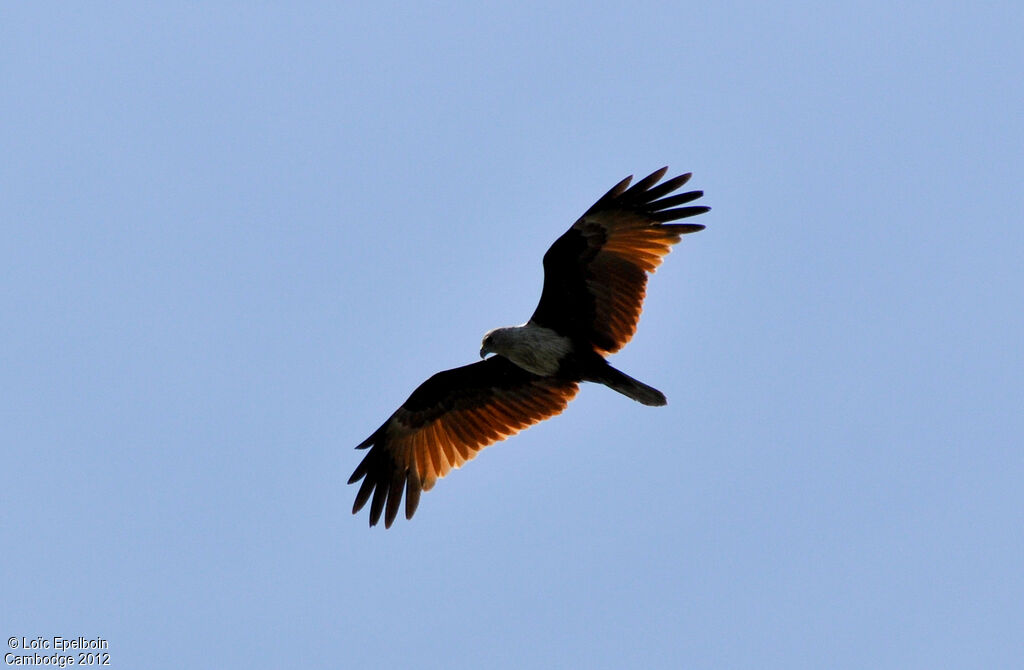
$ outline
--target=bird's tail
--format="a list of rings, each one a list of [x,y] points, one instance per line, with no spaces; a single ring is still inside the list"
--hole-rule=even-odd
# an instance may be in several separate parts
[[[631,377],[607,364],[594,381],[604,384],[614,390],[634,400],[648,406],[662,406],[667,404],[667,399],[660,391]]]

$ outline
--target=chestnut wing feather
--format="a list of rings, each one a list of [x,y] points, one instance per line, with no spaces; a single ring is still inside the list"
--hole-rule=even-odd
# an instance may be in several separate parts
[[[656,185],[668,169],[663,167],[629,188],[631,177],[624,179],[601,198],[550,247],[543,260],[545,278],[540,303],[530,320],[564,335],[589,342],[602,353],[613,353],[625,345],[635,333],[646,291],[647,274],[655,271],[681,235],[702,230],[701,224],[672,224],[668,222],[699,215],[711,209],[703,206],[681,206],[701,198],[703,191],[692,191],[672,196],[668,196],[690,180],[689,172]]]
[[[406,518],[411,518],[416,509],[421,491],[429,490],[437,480],[474,457],[483,448],[562,411],[578,390],[576,380],[537,376],[520,368],[501,356],[495,356],[486,360],[435,374],[416,389],[399,409],[372,435],[356,448],[371,448],[349,479],[349,485],[362,480],[353,507],[355,514],[370,500],[370,526],[375,525],[384,512],[385,527],[390,527],[398,512],[404,489]]]

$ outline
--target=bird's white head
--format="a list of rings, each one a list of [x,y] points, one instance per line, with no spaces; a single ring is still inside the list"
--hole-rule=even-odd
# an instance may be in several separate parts
[[[496,328],[487,332],[484,336],[482,340],[480,352],[480,358],[485,358],[488,354],[499,353],[501,349],[501,345],[504,340],[501,331],[507,330],[504,328]]]

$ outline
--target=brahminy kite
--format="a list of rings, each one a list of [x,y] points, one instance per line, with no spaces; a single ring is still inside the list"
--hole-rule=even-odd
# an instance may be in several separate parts
[[[578,390],[580,381],[601,383],[647,406],[666,405],[664,394],[612,367],[604,358],[622,348],[634,335],[642,308],[647,279],[682,235],[702,230],[704,225],[666,223],[708,212],[709,206],[683,206],[703,196],[702,190],[670,195],[690,180],[689,173],[658,183],[667,171],[666,166],[629,187],[631,176],[618,183],[592,206],[548,249],[543,258],[544,278],[542,294],[535,312],[524,325],[492,329],[483,338],[479,362],[440,372],[428,379],[371,435],[355,448],[369,450],[347,483],[362,481],[352,508],[355,514],[372,498],[368,523],[375,526],[384,512],[385,527],[391,527],[405,493],[405,518],[412,518],[422,491],[430,490],[437,480],[474,457],[483,448],[563,411]]]

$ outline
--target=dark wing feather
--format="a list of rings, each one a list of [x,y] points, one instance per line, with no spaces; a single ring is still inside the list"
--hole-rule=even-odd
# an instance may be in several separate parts
[[[413,517],[422,490],[429,490],[437,480],[474,457],[483,448],[562,411],[578,390],[575,380],[537,376],[520,368],[501,356],[495,356],[483,361],[438,373],[419,386],[399,409],[372,435],[356,448],[371,448],[349,479],[349,485],[362,480],[352,511],[357,513],[371,498],[370,525],[375,525],[384,513],[385,527],[390,527],[399,509],[404,488],[406,518]]]
[[[703,206],[679,207],[702,197],[701,190],[665,197],[690,180],[689,172],[656,185],[668,169],[662,168],[629,187],[631,177],[624,179],[603,196],[550,247],[543,259],[545,276],[541,299],[531,319],[535,323],[579,340],[587,341],[603,353],[613,353],[625,345],[635,333],[645,295],[647,275],[656,269],[681,235],[702,230],[701,224],[672,224],[668,222],[701,214],[711,209]]]

